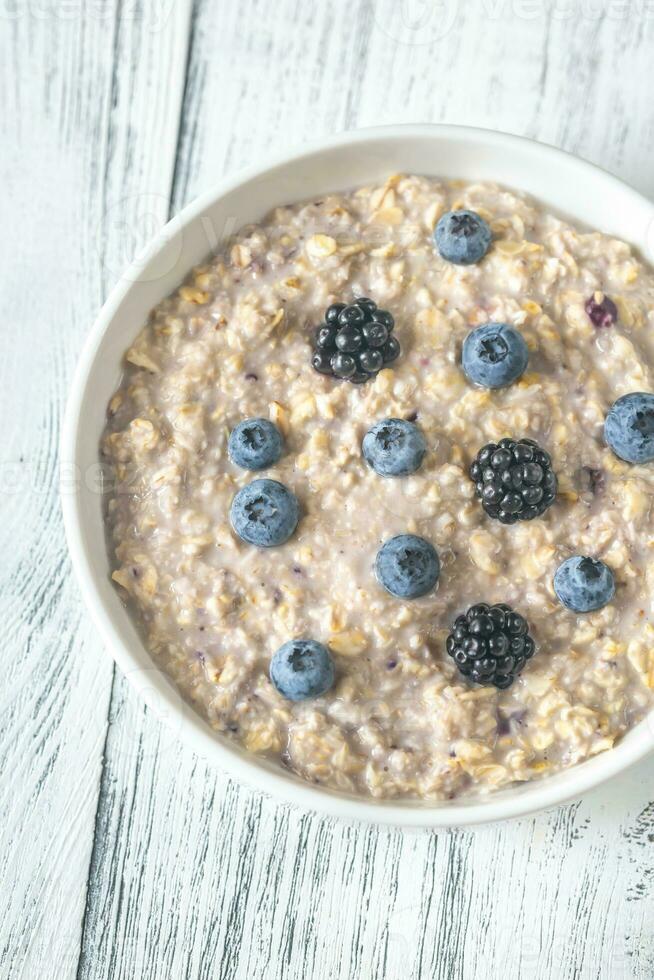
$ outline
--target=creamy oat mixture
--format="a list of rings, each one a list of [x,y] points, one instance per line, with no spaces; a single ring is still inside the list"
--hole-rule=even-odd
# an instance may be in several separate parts
[[[179,290],[159,305],[127,354],[124,380],[111,402],[102,451],[108,472],[107,522],[114,579],[140,624],[150,653],[215,730],[315,783],[377,797],[449,798],[480,793],[554,772],[608,749],[649,710],[654,686],[654,534],[650,521],[654,467],[624,464],[603,444],[602,423],[613,400],[630,391],[654,390],[654,275],[625,244],[600,234],[581,232],[524,197],[491,184],[464,184],[396,174],[387,183],[275,210],[259,225],[244,228],[226,252],[197,269]],[[486,516],[466,470],[482,444],[507,436],[534,438],[551,454],[560,485],[556,502],[541,518],[507,527]],[[373,381],[360,387],[317,374],[310,368],[312,332],[330,301],[347,301],[367,295],[395,315],[402,356]],[[527,618],[538,650],[509,690],[475,686],[463,678],[445,652],[445,639],[455,616],[478,601],[508,603]],[[296,493],[303,511],[297,531],[286,545],[263,551],[240,542],[229,526],[229,507],[235,491],[259,475],[282,481]],[[493,319],[519,327],[530,349],[528,373],[507,389],[492,391],[471,386],[460,368],[461,343],[470,329]],[[425,598],[402,602],[383,591],[372,572],[376,552],[387,537],[418,532],[437,547],[443,568],[437,590]],[[338,674],[334,689],[318,699],[293,704],[276,693],[267,674],[272,653],[289,639],[306,636],[330,645]],[[388,416],[415,419],[430,447],[420,470],[407,478],[383,479],[365,464],[360,450],[363,435],[374,422]],[[558,564],[573,553],[601,557],[615,572],[618,593],[601,611],[577,616],[556,601],[551,581]],[[489,221],[495,239],[479,265],[451,266],[434,249],[431,230],[445,209],[473,208]],[[234,466],[225,454],[229,432],[241,419],[268,416],[284,434],[287,450],[278,464],[262,475]],[[612,297],[620,311],[617,325],[599,329],[592,325],[583,304],[598,289]]]

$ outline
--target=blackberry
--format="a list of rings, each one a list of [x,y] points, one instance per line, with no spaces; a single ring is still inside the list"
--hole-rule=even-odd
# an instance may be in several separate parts
[[[400,344],[392,334],[395,320],[390,312],[379,309],[374,301],[365,297],[360,297],[350,304],[338,303],[331,304],[326,310],[323,324],[316,329],[312,359],[312,366],[317,372],[357,384],[364,383],[374,377],[383,366],[395,360],[400,355]]]
[[[454,661],[460,673],[475,683],[504,689],[509,687],[535,652],[535,646],[525,619],[505,604],[490,605],[481,603],[471,606],[466,613],[458,616],[446,641],[446,651]]]
[[[557,490],[557,479],[552,467],[550,456],[531,439],[516,440],[505,438],[496,443],[489,443],[480,450],[470,467],[469,474],[475,484],[477,493],[487,514],[505,524],[512,524],[520,520],[531,520],[543,514],[554,501]]]

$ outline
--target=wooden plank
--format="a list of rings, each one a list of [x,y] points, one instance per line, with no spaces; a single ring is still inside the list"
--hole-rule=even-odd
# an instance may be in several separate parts
[[[120,222],[138,239],[139,198],[129,196],[148,190],[161,198],[161,220],[166,218],[178,124],[188,11],[177,1],[163,30],[137,13],[132,3],[96,4],[86,14],[74,4],[5,5],[0,24],[0,171],[3,193],[0,253],[3,275],[5,355],[0,363],[0,413],[9,423],[0,453],[2,557],[0,561],[3,678],[0,717],[0,878],[4,887],[0,919],[0,976],[33,980],[46,974],[64,979],[76,975],[113,670],[83,612],[69,569],[58,500],[57,440],[68,384],[82,339],[102,302],[106,284],[121,271]]]

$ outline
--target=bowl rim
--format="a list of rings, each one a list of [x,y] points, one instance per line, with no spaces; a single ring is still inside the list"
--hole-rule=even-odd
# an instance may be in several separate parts
[[[119,636],[96,583],[83,532],[80,481],[76,481],[74,491],[64,490],[64,470],[76,465],[78,443],[84,423],[80,413],[87,381],[103,338],[124,300],[138,281],[138,271],[162,249],[168,232],[182,230],[226,195],[248,181],[265,176],[270,170],[330,151],[372,141],[407,139],[470,140],[506,150],[529,147],[544,160],[563,161],[583,174],[600,176],[607,188],[631,197],[634,207],[652,212],[652,202],[625,182],[596,165],[567,152],[535,140],[484,128],[444,124],[403,123],[344,131],[322,140],[308,142],[223,178],[177,213],[131,262],[109,294],[83,344],[70,386],[60,440],[61,503],[69,553],[83,600],[102,641],[121,671],[161,722],[171,727],[181,711],[174,686],[154,661],[147,686],[139,683],[141,668],[137,658]],[[654,731],[615,747],[560,773],[522,785],[522,791],[452,803],[406,800],[378,800],[341,794],[309,783],[269,766],[218,736],[190,706],[175,736],[215,767],[249,787],[284,802],[331,817],[403,828],[430,828],[465,827],[523,817],[575,799],[647,756],[654,748]],[[556,777],[569,776],[564,789]],[[169,710],[161,711],[162,701]]]

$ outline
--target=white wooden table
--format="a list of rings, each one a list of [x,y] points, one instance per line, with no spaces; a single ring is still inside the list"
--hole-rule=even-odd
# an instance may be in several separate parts
[[[310,978],[540,980],[650,978],[654,975],[654,761],[574,804],[523,822],[466,832],[410,834],[342,824],[281,807],[241,788],[179,746],[142,707],[99,645],[71,578],[57,499],[57,439],[68,382],[82,341],[107,291],[133,254],[167,217],[226,172],[294,143],[345,128],[394,121],[445,121],[482,125],[520,133],[562,146],[601,164],[654,196],[654,4],[645,0],[485,0],[275,0],[1,0],[0,5],[0,253],[2,300],[0,543],[2,679],[0,690],[0,977],[15,980],[94,978]]]

